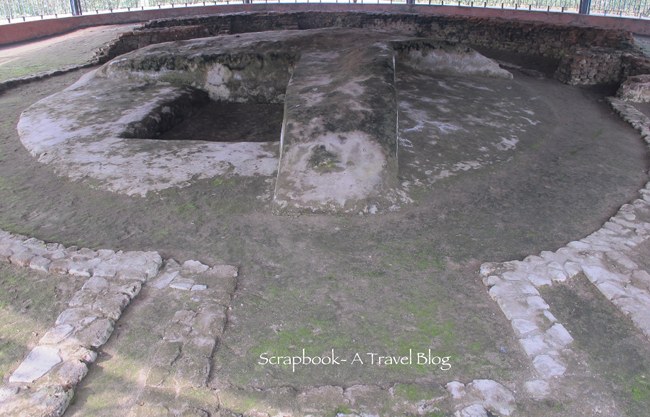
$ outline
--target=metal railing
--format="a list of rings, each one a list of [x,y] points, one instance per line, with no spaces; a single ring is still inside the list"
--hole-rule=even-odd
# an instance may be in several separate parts
[[[650,3],[647,1],[619,0],[591,0],[591,13],[596,14],[620,16],[629,16],[648,17],[650,14]]]
[[[79,0],[83,14],[105,13],[153,9],[225,4],[296,3],[341,3],[374,4],[406,4],[408,0],[231,0],[208,1],[198,0]],[[418,5],[442,5],[472,7],[481,7],[541,11],[577,13],[580,5],[580,0],[415,0]],[[68,16],[71,15],[71,0],[0,0],[0,18],[4,17],[2,23]],[[591,10],[590,14],[612,16],[646,18],[650,18],[650,0],[591,0]]]

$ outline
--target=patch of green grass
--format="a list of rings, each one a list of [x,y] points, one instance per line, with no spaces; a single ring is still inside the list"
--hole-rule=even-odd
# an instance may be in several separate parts
[[[426,399],[426,396],[422,394],[421,388],[416,385],[412,384],[399,384],[394,388],[394,392],[396,396],[401,397],[410,401],[417,401],[421,400]]]
[[[165,241],[170,235],[170,230],[166,228],[158,228],[156,229],[155,229],[152,235],[153,241],[158,242]]]
[[[295,287],[277,284],[274,283],[267,286],[264,291],[264,299],[268,299],[284,303],[299,301],[305,296],[300,289]]]
[[[442,270],[444,267],[444,261],[433,254],[426,251],[418,251],[413,255],[414,261],[414,265],[420,270],[432,270],[430,269],[438,270]]]
[[[408,248],[396,248],[391,245],[381,245],[377,247],[385,254],[381,255],[384,261],[382,263],[385,268],[395,267],[399,267],[407,269],[413,269],[421,271],[428,271],[433,270],[440,271],[445,269],[446,263],[443,257],[433,251],[423,248],[416,250],[411,250]]]
[[[277,334],[266,340],[259,343],[250,350],[250,355],[256,359],[265,353],[271,356],[293,356],[301,354],[301,350],[304,348],[309,356],[325,354],[332,349],[346,349],[350,344],[350,339],[335,328],[332,323],[325,320],[310,320],[308,325],[289,330],[281,330]]]
[[[280,356],[289,355],[295,353],[294,350],[300,347],[311,345],[313,335],[311,329],[307,327],[301,327],[294,330],[285,330],[281,331],[273,338],[260,343],[255,347],[251,349],[251,352],[255,358],[259,357],[262,353],[267,353],[270,355]]]
[[[437,321],[439,314],[439,307],[436,303],[430,302],[428,303],[407,303],[403,305],[403,309],[411,314],[414,319],[414,324],[417,328],[419,333],[428,338],[440,338],[445,347],[451,347],[456,341],[454,329],[455,325],[453,321],[447,320],[440,322]]]
[[[190,400],[194,404],[204,404],[208,405],[215,402],[216,398],[214,392],[204,388],[191,388],[183,390],[183,395],[184,399]]]
[[[228,391],[223,391],[220,396],[222,407],[231,411],[238,413],[245,413],[255,409],[262,411],[259,407],[261,401],[252,393],[239,391],[235,394]]]
[[[233,178],[215,177],[215,178],[211,180],[211,185],[214,187],[226,187],[231,186],[235,184],[235,179]]]
[[[567,323],[567,328],[574,338],[577,346],[586,351],[589,356],[589,364],[598,376],[608,382],[610,389],[619,400],[629,415],[639,416],[646,415],[650,402],[650,382],[647,377],[650,366],[648,348],[636,339],[637,331],[629,320],[616,309],[587,279],[581,274],[572,280],[572,286],[561,286],[545,289],[542,295],[548,302],[560,321]]]
[[[415,402],[435,398],[441,395],[441,390],[434,386],[428,386],[417,384],[405,384],[403,383],[394,385],[394,395],[410,402]]]
[[[15,78],[18,78],[43,72],[45,72],[49,69],[47,66],[37,65],[20,66],[4,65],[3,68],[3,74],[0,78],[0,81],[3,81]]]
[[[193,203],[192,202],[188,202],[183,204],[178,207],[178,212],[181,214],[188,212],[191,212],[197,210],[197,206]]]
[[[350,408],[344,405],[342,405],[335,408],[333,415],[336,416],[340,414],[352,414],[353,412]]]
[[[265,288],[264,295],[264,297],[268,299],[276,299],[282,296],[285,291],[285,288],[281,286],[277,285],[270,285]]]
[[[13,371],[11,364],[12,365],[24,355],[26,348],[22,343],[25,339],[19,335],[21,341],[14,341],[8,337],[16,337],[16,335],[7,335],[7,328],[2,328],[5,337],[0,338],[0,380]],[[5,315],[0,312],[0,317]]]
[[[0,283],[2,283],[3,287],[12,287],[17,285],[21,283],[22,279],[18,275],[11,273],[5,273],[0,280]]]
[[[430,348],[432,357],[450,357],[446,361],[454,367],[454,353],[460,349],[455,322],[440,318],[438,314],[438,304],[431,302],[420,303],[415,300],[411,302],[407,302],[390,308],[391,315],[398,315],[414,329],[406,333],[396,334],[390,331],[377,328],[373,328],[373,337],[377,340],[381,354],[405,356],[412,352],[413,364],[399,364],[391,365],[392,368],[401,369],[419,375],[441,372],[440,365],[422,363],[418,363],[417,356],[420,353],[427,355]]]
[[[0,377],[10,371],[10,367],[24,355],[27,344],[35,342],[35,335],[41,333],[51,325],[53,320],[60,312],[78,286],[74,286],[75,279],[71,279],[68,285],[57,285],[57,280],[49,279],[43,274],[23,269],[17,269],[8,265],[0,264],[0,319]]]
[[[114,397],[107,395],[89,395],[85,400],[83,404],[84,411],[91,415],[95,413],[99,414],[101,411],[109,409],[114,405]],[[73,403],[74,405],[74,398]]]
[[[192,202],[187,202],[182,204],[177,207],[177,212],[182,218],[187,219],[193,217],[198,210],[198,207]]]
[[[632,400],[636,402],[640,402],[645,403],[650,402],[650,383],[644,374],[636,377],[634,381],[632,381],[630,388],[631,396]]]
[[[469,344],[469,350],[473,353],[478,354],[484,351],[484,349],[483,344],[479,341],[475,341]]]

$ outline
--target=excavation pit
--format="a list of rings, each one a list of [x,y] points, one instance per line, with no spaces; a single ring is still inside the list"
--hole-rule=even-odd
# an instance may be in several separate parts
[[[270,142],[279,141],[280,137],[284,108],[283,104],[245,103],[235,103],[210,101],[195,110],[181,122],[161,134],[157,139],[168,140],[199,140],[213,142]]]
[[[121,138],[132,139],[150,139],[187,141],[191,140],[211,142],[276,142],[280,140],[280,136],[283,116],[284,105],[280,103],[230,102],[210,100],[209,95],[201,90],[188,90],[189,95],[184,95],[173,101],[160,105],[140,120],[129,124],[121,134]]]

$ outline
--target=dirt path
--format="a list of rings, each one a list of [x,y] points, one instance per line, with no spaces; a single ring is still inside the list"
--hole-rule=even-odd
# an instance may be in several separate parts
[[[130,30],[139,25],[128,25],[101,26],[78,30],[64,35],[47,38],[42,40],[0,47],[0,82],[29,75],[34,75],[56,69],[85,64],[91,61],[96,50],[122,33]]]

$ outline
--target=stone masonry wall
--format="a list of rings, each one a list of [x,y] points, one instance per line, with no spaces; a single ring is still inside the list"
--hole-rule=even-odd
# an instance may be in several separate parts
[[[570,46],[596,46],[618,48],[633,41],[631,35],[625,31],[585,27],[552,25],[536,22],[526,22],[492,18],[476,18],[457,16],[437,16],[412,14],[344,12],[296,12],[292,13],[260,13],[199,16],[176,19],[161,19],[151,21],[144,26],[149,29],[177,26],[198,25],[206,27],[213,36],[218,34],[263,31],[283,29],[309,29],[329,27],[378,28],[407,31],[414,31],[421,35],[438,37],[451,41],[464,41],[470,43],[502,48],[519,52],[552,56],[559,58],[560,51]]]
[[[380,29],[446,41],[467,43],[471,45],[524,55],[545,58],[558,63],[556,78],[568,84],[599,84],[619,83],[629,73],[646,73],[648,68],[636,69],[642,55],[633,47],[633,38],[629,32],[600,28],[556,25],[534,22],[511,21],[503,19],[454,16],[440,16],[400,13],[326,12],[293,12],[281,13],[266,12],[262,13],[239,13],[154,20],[147,23],[143,28],[124,35],[103,52],[103,62],[120,54],[149,44],[181,39],[260,31],[308,29],[334,27]]]
[[[75,389],[88,372],[89,368],[97,359],[99,351],[111,336],[124,310],[138,295],[143,287],[161,291],[166,289],[191,292],[200,308],[196,311],[182,310],[176,312],[155,352],[154,363],[164,361],[161,356],[173,349],[183,353],[183,358],[162,369],[155,369],[147,376],[146,389],[150,391],[156,377],[171,380],[167,375],[181,375],[186,384],[193,386],[205,386],[211,369],[209,360],[225,327],[227,312],[236,284],[238,268],[232,265],[206,265],[194,260],[187,260],[181,264],[172,259],[163,259],[158,252],[98,250],[64,246],[57,243],[50,243],[0,230],[0,261],[51,275],[54,279],[68,275],[86,278],[86,282],[71,298],[66,309],[53,320],[53,325],[30,351],[18,367],[0,385],[0,417],[33,416],[61,417],[74,396]],[[186,410],[182,415],[195,415]],[[159,388],[160,379],[154,382]]]
[[[630,76],[645,74],[650,74],[650,59],[644,55],[635,53],[626,53],[628,52],[622,54],[621,58],[622,62],[622,74],[621,74],[623,78]]]
[[[561,58],[555,74],[555,78],[564,83],[574,85],[603,84],[614,84],[618,83],[623,79],[622,70],[622,51],[609,48],[595,48],[578,48]]]

